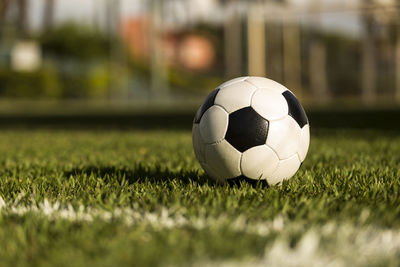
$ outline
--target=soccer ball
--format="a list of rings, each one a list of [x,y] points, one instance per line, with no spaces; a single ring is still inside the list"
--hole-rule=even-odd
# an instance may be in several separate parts
[[[308,119],[302,106],[292,92],[282,85],[270,79],[259,77],[240,77],[224,83],[209,94],[195,115],[192,131],[193,145],[196,157],[207,174],[218,181],[224,181],[231,178],[244,177],[256,180],[266,180],[269,185],[275,185],[291,177],[296,173],[307,154],[310,138]]]

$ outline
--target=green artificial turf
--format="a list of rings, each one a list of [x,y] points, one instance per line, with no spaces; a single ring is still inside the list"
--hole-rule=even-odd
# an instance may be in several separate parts
[[[190,131],[140,130],[20,130],[0,131],[0,266],[76,266],[221,265],[325,265],[329,263],[340,265],[398,265],[400,254],[400,136],[393,132],[365,130],[313,130],[309,154],[297,174],[281,186],[268,187],[263,184],[250,184],[244,181],[239,184],[215,184],[202,171],[193,154]]]

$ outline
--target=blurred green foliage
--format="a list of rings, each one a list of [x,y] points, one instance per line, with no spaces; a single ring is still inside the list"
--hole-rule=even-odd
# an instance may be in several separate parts
[[[0,96],[12,98],[74,98],[97,97],[103,97],[107,95],[110,76],[107,70],[107,65],[101,64],[87,68],[79,73],[69,73],[61,71],[52,65],[49,64],[34,72],[20,72],[4,69],[0,69]]]
[[[209,91],[219,86],[224,80],[222,76],[218,76],[214,74],[203,75],[196,73],[186,71],[182,69],[176,68],[172,68],[169,72],[169,77],[168,75],[169,82],[173,85],[175,89],[180,90],[185,90],[189,92]]]
[[[39,38],[43,51],[45,59],[56,62],[58,77],[63,86],[62,98],[102,97],[107,96],[110,82],[109,66],[107,60],[109,56],[110,46],[110,38],[103,33],[87,26],[68,23],[55,29],[45,33]]]
[[[102,97],[106,96],[108,91],[110,79],[110,75],[108,70],[109,66],[108,66],[107,62],[98,62],[86,65],[75,61],[70,61],[67,63],[66,61],[58,70],[58,78],[63,85],[63,91],[62,98],[74,98],[97,97]]]
[[[348,95],[355,95],[361,91],[361,76],[362,78],[361,68],[362,56],[360,47],[362,46],[361,40],[336,33],[326,33],[320,36],[322,39],[327,50],[327,73],[328,83],[332,94],[345,96]]]
[[[106,35],[87,26],[68,23],[55,29],[45,33],[39,38],[44,52],[45,56],[52,56],[58,58],[76,59],[80,61],[87,60],[97,60],[100,58],[105,58],[108,56],[110,49],[110,40]]]
[[[14,71],[7,67],[0,68],[0,96],[12,98],[70,98],[103,97],[108,95],[108,90],[110,82],[109,65],[108,60],[110,48],[110,43],[109,39],[106,35],[87,26],[77,25],[68,23],[38,36],[37,40],[42,48],[44,62],[42,66],[39,70],[31,72],[22,72]]]
[[[46,67],[34,72],[18,72],[10,70],[0,70],[0,79],[1,83],[0,88],[0,95],[9,97],[14,98],[33,98],[44,97],[48,98],[61,97],[62,95],[62,86],[59,79],[55,69],[52,67]]]
[[[151,94],[151,66],[149,58],[132,58],[127,48],[120,39],[112,36],[105,32],[86,25],[68,23],[41,34],[35,38],[42,48],[44,64],[39,70],[29,73],[16,72],[9,69],[9,66],[0,66],[0,96],[4,97],[39,98],[99,98],[127,96],[136,97],[146,97]],[[327,77],[329,90],[334,97],[358,97],[361,91],[362,41],[358,37],[329,32],[314,32],[307,28],[301,28],[301,82],[306,94],[312,95],[310,88],[310,44],[313,38],[319,38],[326,48],[327,62]],[[201,94],[214,88],[225,80],[224,63],[223,28],[219,26],[214,26],[198,24],[174,33],[178,39],[190,34],[195,34],[204,36],[212,42],[215,49],[216,61],[211,68],[201,71],[195,71],[184,68],[178,64],[169,64],[168,69],[168,85],[171,91],[190,94]],[[391,54],[377,55],[377,78],[380,92],[390,94],[394,87],[394,68]],[[241,68],[244,75],[246,72],[246,39],[243,35],[243,63]],[[285,83],[282,73],[266,72],[269,78]],[[394,40],[378,40],[377,45],[381,47],[393,45]],[[276,63],[268,53],[273,53],[268,50],[267,55],[269,69]],[[8,58],[7,54],[3,53],[1,58]],[[274,59],[282,61],[281,55]]]

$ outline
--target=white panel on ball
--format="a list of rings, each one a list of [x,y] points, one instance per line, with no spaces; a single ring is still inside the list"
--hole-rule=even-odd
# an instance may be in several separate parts
[[[308,151],[310,140],[310,131],[309,126],[307,123],[301,130],[301,134],[299,148],[298,152],[300,160],[303,161],[304,161]]]
[[[229,116],[227,112],[222,108],[214,105],[206,111],[201,119],[200,124],[200,133],[204,143],[209,144],[220,142],[224,137],[227,130]]]
[[[256,77],[252,76],[254,77],[248,77],[246,80],[246,82],[248,82],[252,84],[258,88],[267,88],[267,89],[275,91],[280,94],[289,89],[279,83],[267,78],[260,77]]]
[[[258,180],[259,179],[265,179],[269,176],[274,173],[278,166],[279,160],[276,154],[272,149],[265,145],[257,146],[249,149],[242,154],[241,165],[242,174],[249,178]]]
[[[205,163],[204,163],[200,165],[202,166],[202,167],[206,173],[208,175],[212,178],[216,180],[220,180],[222,181],[219,176],[213,169],[212,167]]]
[[[258,89],[254,86],[245,82],[237,82],[221,89],[218,93],[215,99],[215,104],[222,106],[229,114],[237,110],[250,106],[253,93]]]
[[[292,156],[298,152],[301,135],[301,130],[298,124],[293,118],[288,115],[286,115],[283,119],[274,121],[270,121],[268,131],[267,141],[267,145],[273,149],[281,160],[286,159]]]
[[[291,157],[287,159],[283,160],[280,161],[276,170],[272,175],[267,178],[267,181],[269,185],[274,185],[279,183],[291,177],[296,173],[300,166],[300,161],[298,157],[297,153]]]
[[[204,141],[203,141],[201,136],[200,133],[199,124],[193,124],[192,133],[192,139],[194,150],[196,157],[200,163],[204,163],[205,161]]]
[[[247,78],[249,77],[247,76],[243,76],[245,77],[241,77],[235,78],[225,82],[219,86],[219,88],[223,88],[227,86],[231,85],[235,83],[243,81]]]
[[[205,150],[206,164],[213,169],[213,171],[217,174],[219,179],[227,179],[236,177],[241,175],[240,167],[240,163],[241,153],[234,148],[225,140],[224,140],[216,144],[206,145]]]
[[[263,117],[268,120],[276,120],[284,118],[288,113],[288,106],[286,100],[283,95],[273,90],[263,88],[259,88],[254,94],[252,98],[251,105],[255,111]]]

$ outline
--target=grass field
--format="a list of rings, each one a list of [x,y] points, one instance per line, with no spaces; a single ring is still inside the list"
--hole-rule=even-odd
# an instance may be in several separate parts
[[[266,188],[263,184],[253,185],[243,182],[239,185],[215,184],[209,180],[196,161],[191,146],[191,134],[189,130],[83,130],[10,129],[0,131],[0,266],[123,266],[168,265],[221,266],[251,265],[258,266],[274,265],[325,266],[399,266],[400,260],[400,136],[393,132],[378,130],[334,130],[312,129],[311,145],[308,157],[295,177],[280,186]]]

